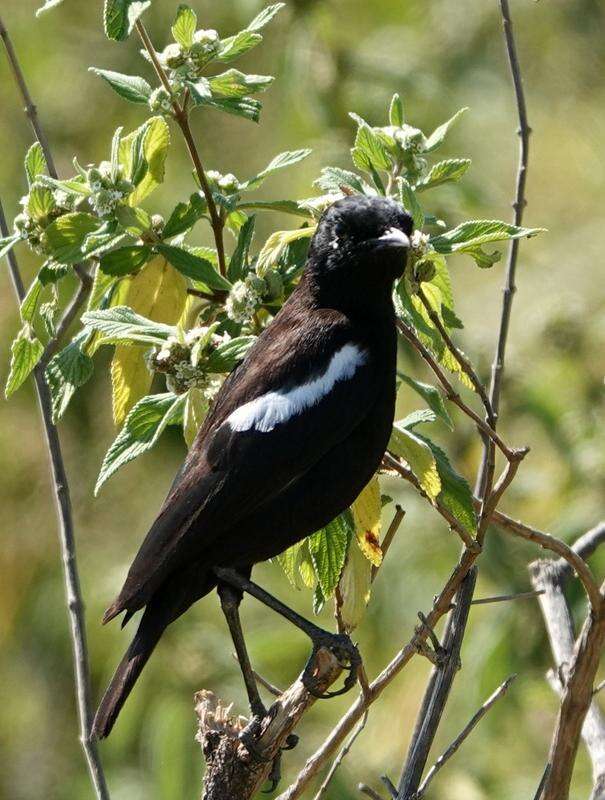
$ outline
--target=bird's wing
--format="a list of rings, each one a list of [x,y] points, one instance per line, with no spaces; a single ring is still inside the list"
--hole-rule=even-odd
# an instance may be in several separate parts
[[[188,560],[199,558],[208,544],[301,476],[353,430],[367,414],[377,393],[376,367],[370,346],[358,340],[347,318],[332,310],[290,313],[278,317],[255,344],[244,361],[226,381],[131,568],[120,597],[106,615],[108,620],[125,608],[135,610],[145,604],[166,575]]]

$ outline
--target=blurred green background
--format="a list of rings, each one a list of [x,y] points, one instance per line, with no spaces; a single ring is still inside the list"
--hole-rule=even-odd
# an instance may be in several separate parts
[[[513,1],[512,7],[533,132],[526,223],[549,228],[549,233],[522,245],[503,401],[502,430],[510,442],[533,448],[503,506],[511,513],[570,541],[604,516],[603,400],[605,283],[602,262],[605,107],[604,6],[597,0]],[[241,69],[279,76],[267,95],[260,125],[210,112],[194,117],[195,130],[206,166],[247,178],[281,150],[312,146],[313,158],[273,179],[265,190],[273,197],[307,197],[322,164],[346,165],[354,127],[346,112],[353,109],[374,124],[382,124],[390,94],[400,91],[412,123],[429,131],[463,105],[471,109],[450,137],[443,156],[472,156],[473,168],[460,187],[439,189],[440,213],[453,224],[470,217],[509,219],[516,165],[515,114],[496,1],[292,0],[265,33],[265,43],[243,59]],[[30,384],[2,407],[0,434],[2,538],[0,553],[0,796],[17,800],[78,800],[92,796],[77,739],[70,647],[52,499],[34,396]],[[533,797],[546,756],[557,703],[544,678],[551,656],[536,602],[475,607],[462,653],[463,665],[437,739],[435,755],[445,747],[488,694],[511,672],[520,673],[516,683],[431,787],[431,800],[515,800]],[[199,795],[202,761],[194,736],[193,691],[208,687],[246,713],[244,690],[216,597],[206,598],[166,633],[110,738],[101,748],[114,800],[179,800]],[[132,634],[116,625],[102,629],[99,618],[121,584],[130,559],[155,514],[185,450],[177,431],[169,431],[155,452],[130,465],[93,500],[92,487],[103,455],[113,436],[109,381],[102,355],[94,378],[76,397],[61,427],[72,491],[93,674],[93,695],[98,698]],[[121,45],[104,39],[99,3],[66,3],[36,21],[32,0],[3,0],[1,11],[27,75],[60,169],[65,174],[75,153],[82,164],[107,157],[112,132],[119,123],[131,128],[143,122],[146,109],[124,103],[86,69],[91,65],[148,76],[134,37]],[[435,514],[403,484],[385,478],[382,490],[401,501],[408,515],[379,577],[367,616],[357,635],[372,677],[412,633],[418,608],[426,611],[457,557],[458,544]],[[428,663],[418,657],[387,690],[327,795],[332,800],[354,798],[359,780],[378,786],[381,773],[397,778],[428,671]],[[487,376],[493,348],[504,266],[479,272],[469,258],[451,260],[459,315],[466,321],[458,340]],[[290,683],[308,656],[306,640],[249,598],[242,606],[254,666],[277,684]],[[4,60],[0,57],[0,191],[11,219],[25,188],[21,157],[33,139]],[[529,589],[526,564],[538,553],[492,530],[481,566],[477,596]],[[300,727],[300,746],[284,758],[285,780],[291,778],[354,698],[349,696],[316,705]],[[147,206],[161,213],[189,194],[193,186],[182,143],[174,131],[166,183]],[[240,29],[260,9],[257,0],[234,0],[228,3],[193,2],[202,26],[229,33]],[[479,455],[478,439],[458,414],[455,435],[436,425],[433,433],[472,482]],[[5,268],[0,272],[0,373],[6,377],[9,342],[19,322]],[[304,613],[310,614],[311,594],[292,590],[276,565],[262,565],[255,578]],[[165,44],[176,3],[156,0],[145,18],[157,46]],[[588,797],[591,768],[583,750],[578,759],[572,798]],[[402,364],[419,377],[428,377],[417,360],[402,352]],[[292,226],[292,219],[264,218],[262,231]],[[578,619],[586,610],[578,588],[569,590]],[[29,279],[37,263],[20,249],[22,270]],[[402,391],[401,413],[418,406],[418,399]],[[596,557],[595,570],[603,575],[605,559]]]

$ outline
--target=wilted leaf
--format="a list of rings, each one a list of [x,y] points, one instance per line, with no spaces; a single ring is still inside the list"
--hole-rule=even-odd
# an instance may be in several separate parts
[[[371,591],[372,565],[360,550],[356,539],[354,539],[349,546],[345,565],[342,572],[338,587],[342,602],[339,608],[339,615],[346,632],[350,633],[357,627],[363,618],[367,604],[369,600]]]
[[[365,557],[376,567],[380,566],[382,559],[382,551],[380,546],[381,512],[382,506],[378,479],[375,475],[355,501],[351,507],[355,527],[355,531],[358,544]]]

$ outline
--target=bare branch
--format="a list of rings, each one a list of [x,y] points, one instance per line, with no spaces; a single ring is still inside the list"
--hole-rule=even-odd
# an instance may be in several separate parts
[[[363,794],[364,794],[372,800],[383,800],[380,794],[379,794],[373,789],[366,784],[360,783],[358,786],[358,790]]]
[[[345,744],[333,763],[327,775],[320,788],[316,794],[313,800],[320,800],[325,794],[336,772],[344,759],[348,754],[356,740],[365,727],[368,717],[368,711],[366,710],[365,714],[351,735],[349,741]]]
[[[381,547],[383,559],[380,566],[373,566],[372,569],[371,580],[374,581],[390,547],[394,538],[402,523],[406,513],[399,504],[396,504],[396,509],[392,520],[381,544]]]
[[[90,675],[84,609],[76,556],[76,548],[69,487],[57,430],[52,421],[52,402],[42,367],[37,366],[33,373],[49,458],[59,526],[59,540],[63,564],[67,610],[70,624],[77,706],[80,729],[80,739],[87,762],[89,773],[98,800],[109,800],[109,794],[96,743],[90,733],[92,710],[90,695]],[[24,298],[24,288],[14,251],[10,251],[7,255],[9,270],[18,302]],[[0,199],[0,233],[4,236],[9,235]]]
[[[605,521],[603,521],[578,538],[571,547],[572,551],[584,560],[588,559],[605,540]],[[567,561],[561,559],[555,563],[562,581],[566,579],[572,574],[573,570],[571,566]]]
[[[444,636],[442,649],[445,654],[442,664],[434,667],[418,714],[407,757],[398,788],[397,800],[410,800],[414,797],[422,779],[422,774],[448,698],[454,678],[460,666],[460,652],[466,626],[476,579],[476,569],[471,569],[465,577],[456,596],[458,602],[449,617]]]
[[[558,695],[562,695],[574,662],[575,636],[571,614],[563,592],[563,584],[565,577],[558,568],[558,563],[550,559],[536,561],[529,565],[529,570],[533,587],[542,592],[540,603],[551,646],[555,667],[549,680],[551,685]],[[592,701],[589,705],[581,731],[593,766],[594,798],[602,796],[602,786],[605,781],[605,719],[596,702]],[[584,535],[576,544],[586,539]]]
[[[530,599],[540,596],[543,592],[541,591],[529,591],[513,594],[494,596],[476,599],[472,600],[471,605],[477,605],[490,604],[511,601]]]
[[[414,800],[420,800],[424,795],[430,783],[438,772],[457,751],[483,717],[491,708],[507,691],[510,686],[517,676],[513,674],[504,681],[482,705],[469,721],[465,727],[430,769],[415,795]]]

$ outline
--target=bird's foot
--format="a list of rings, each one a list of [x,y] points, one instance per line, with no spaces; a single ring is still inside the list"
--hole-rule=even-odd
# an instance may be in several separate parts
[[[358,670],[362,663],[361,657],[358,649],[347,634],[336,634],[323,631],[321,633],[312,637],[313,645],[313,650],[304,670],[302,678],[303,684],[309,693],[320,699],[328,699],[346,693],[354,686],[358,678]],[[313,673],[317,651],[323,647],[331,651],[338,661],[341,667],[348,672],[342,688],[338,690],[322,693],[318,691],[316,681]]]

